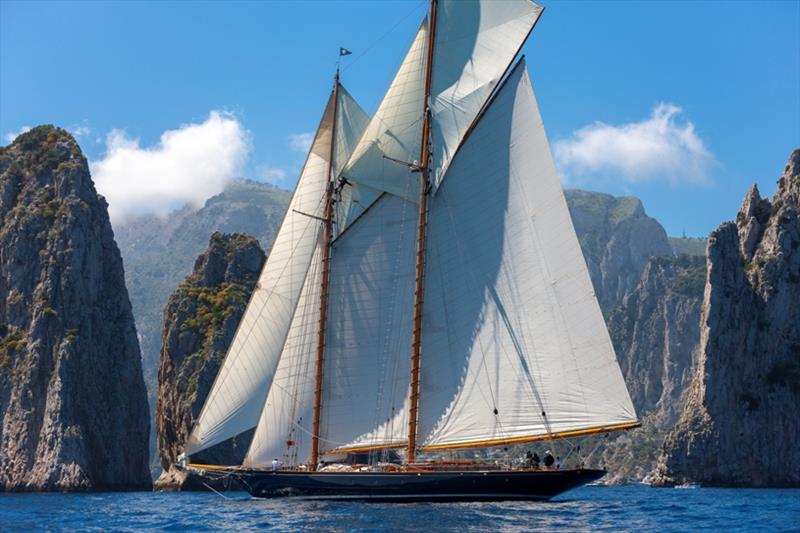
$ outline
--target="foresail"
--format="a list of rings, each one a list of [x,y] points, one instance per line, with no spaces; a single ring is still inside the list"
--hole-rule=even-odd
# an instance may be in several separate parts
[[[279,360],[321,230],[319,219],[323,214],[325,190],[329,179],[328,161],[331,151],[334,101],[330,98],[287,211],[245,313],[212,388],[187,443],[187,453],[192,454],[254,427],[258,421]],[[363,112],[344,90],[340,90],[340,105],[344,111],[337,123],[335,159],[346,160],[349,148],[361,135],[365,121]]]
[[[636,424],[636,416],[618,366],[562,192],[528,74],[523,61],[516,66],[456,156],[431,204],[423,334],[419,434],[424,450],[509,443],[588,430]]]
[[[332,250],[328,321],[323,385],[321,449],[326,451],[375,448],[400,444],[406,441],[408,383],[412,304],[414,281],[414,258],[417,206],[395,195],[384,194],[335,242]]]
[[[382,192],[388,192],[416,202],[418,194],[417,181],[419,176],[411,172],[410,167],[391,161],[386,156],[408,164],[419,159],[422,119],[424,107],[424,86],[427,40],[427,24],[424,20],[393,81],[343,171],[343,175],[349,180]]]
[[[319,326],[319,317],[321,262],[320,247],[313,258],[307,275],[263,410],[244,463],[248,467],[267,467],[275,457],[285,466],[295,466],[307,462],[311,446],[317,334]]]
[[[431,95],[433,167],[431,182],[438,185],[461,141],[527,37],[544,9],[529,0],[438,0]]]

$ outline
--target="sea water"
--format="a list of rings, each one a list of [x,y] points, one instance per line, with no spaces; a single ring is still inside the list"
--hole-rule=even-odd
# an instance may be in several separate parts
[[[655,489],[640,487],[585,487],[567,493],[549,502],[465,503],[424,503],[390,504],[354,502],[320,502],[283,499],[269,500],[254,499],[244,493],[166,493],[15,494],[0,494],[0,531],[62,530],[67,531],[212,531],[230,530],[319,531],[456,531],[462,533],[473,531],[656,531],[663,532],[678,531],[725,532],[800,531],[800,490],[757,489]]]

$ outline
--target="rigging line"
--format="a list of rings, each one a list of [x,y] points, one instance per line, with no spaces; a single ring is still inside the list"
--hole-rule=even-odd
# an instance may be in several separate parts
[[[422,0],[413,7],[412,10],[402,17],[386,32],[375,40],[362,51],[358,54],[345,66],[341,70],[343,73],[349,69],[372,50],[378,44],[390,34],[403,22],[423,6],[427,4],[427,0]]]
[[[204,482],[201,482],[204,486],[210,490],[223,498],[227,500],[231,500],[231,499]]]

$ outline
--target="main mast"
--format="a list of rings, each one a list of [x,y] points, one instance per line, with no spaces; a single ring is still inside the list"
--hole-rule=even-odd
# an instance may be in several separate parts
[[[319,443],[324,357],[329,289],[331,244],[333,236],[333,212],[334,186],[332,173],[336,142],[336,128],[338,105],[339,71],[337,66],[334,82],[333,99],[333,114],[331,128],[330,152],[329,156],[323,220],[324,226],[324,238],[321,263],[322,267],[321,280],[321,287],[315,370],[315,391],[313,409],[312,443],[309,469],[316,470],[319,460]]]
[[[431,0],[431,10],[428,36],[423,118],[419,172],[419,198],[416,249],[415,280],[416,278],[414,301],[409,399],[410,403],[406,463],[413,463],[416,459],[417,424],[419,401],[420,360],[422,337],[422,318],[424,295],[424,282],[428,209],[427,205],[429,186],[430,133],[431,128],[430,101],[433,55],[435,38],[437,7],[437,0]]]

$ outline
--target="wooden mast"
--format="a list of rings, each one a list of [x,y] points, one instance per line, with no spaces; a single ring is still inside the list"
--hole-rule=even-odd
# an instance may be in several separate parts
[[[420,360],[422,336],[422,319],[424,295],[424,282],[428,210],[430,138],[431,123],[429,106],[431,89],[432,69],[436,24],[437,0],[431,0],[430,17],[428,36],[424,104],[424,112],[421,141],[418,220],[416,244],[415,285],[410,373],[408,440],[406,463],[413,463],[416,459],[417,424],[419,401]]]
[[[319,460],[319,442],[321,411],[324,357],[329,288],[331,243],[333,238],[333,216],[334,186],[332,173],[335,150],[337,112],[338,108],[339,68],[337,67],[334,83],[333,96],[333,114],[330,135],[331,135],[326,188],[323,220],[324,226],[324,238],[321,263],[322,267],[321,280],[321,287],[315,370],[315,391],[314,395],[312,437],[310,462],[309,466],[311,470],[316,470]]]

